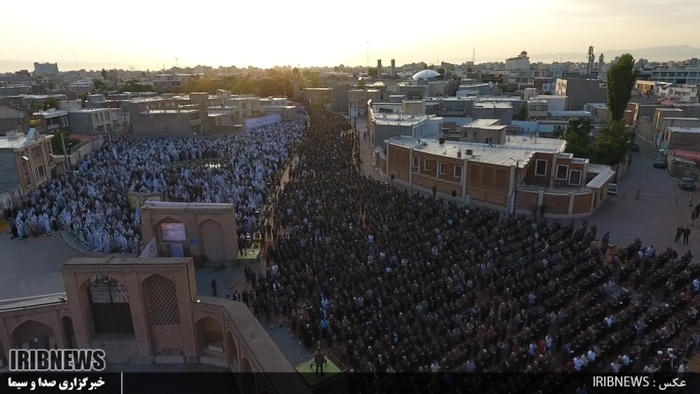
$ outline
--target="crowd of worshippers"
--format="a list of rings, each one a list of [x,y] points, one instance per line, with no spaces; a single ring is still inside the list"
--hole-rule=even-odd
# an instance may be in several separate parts
[[[272,318],[288,318],[291,332],[307,347],[322,345],[333,352],[344,366],[355,371],[391,372],[606,371],[674,370],[698,346],[697,305],[699,267],[691,264],[691,253],[681,255],[670,249],[661,252],[637,242],[624,249],[611,249],[609,233],[598,243],[595,225],[553,222],[522,216],[509,216],[490,208],[443,203],[425,194],[414,193],[362,176],[352,161],[354,137],[344,119],[324,112],[312,115],[311,126],[297,151],[299,158],[274,210],[274,224],[279,235],[268,251],[268,275],[259,279],[247,303],[258,317],[270,323]]]
[[[173,139],[121,139],[114,142],[106,142],[101,149],[85,158],[70,171],[54,178],[29,193],[19,209],[11,213],[12,235],[21,239],[66,229],[92,250],[106,253],[121,252],[138,252],[141,243],[139,211],[130,208],[127,192],[148,193],[161,193],[165,201],[235,204],[237,227],[251,234],[259,225],[258,215],[273,187],[271,182],[274,175],[290,153],[290,149],[299,141],[306,126],[306,118],[298,120],[258,127],[237,135],[211,138]]]

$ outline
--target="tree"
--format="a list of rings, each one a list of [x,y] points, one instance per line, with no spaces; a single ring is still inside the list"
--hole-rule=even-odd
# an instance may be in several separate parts
[[[520,106],[520,107],[518,112],[514,118],[516,120],[523,121],[528,120],[529,116],[528,106],[526,102]]]
[[[364,90],[366,87],[366,81],[365,83],[364,79],[362,79],[358,81],[357,88],[360,89]]]
[[[108,75],[107,70],[103,68],[100,73],[102,78],[102,79],[106,80]]]
[[[561,136],[567,141],[566,151],[574,154],[575,157],[585,158],[589,158],[592,156],[594,149],[593,139],[591,135],[592,126],[589,118],[578,118],[569,119],[567,127]]]
[[[632,143],[632,133],[628,132],[625,124],[621,121],[612,121],[599,132],[594,144],[594,161],[598,163],[614,166],[622,162],[629,151]]]
[[[377,78],[377,68],[375,67],[372,67],[368,68],[368,75],[373,76],[371,77]]]
[[[634,58],[629,54],[623,54],[619,60],[612,65],[607,74],[608,104],[611,122],[619,121],[623,119],[627,105],[630,100],[636,80],[639,75],[639,71],[635,67]]]

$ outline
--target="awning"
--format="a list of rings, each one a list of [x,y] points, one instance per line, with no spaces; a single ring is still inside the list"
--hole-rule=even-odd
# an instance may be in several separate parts
[[[678,150],[678,149],[674,151],[674,156],[688,160],[694,161],[696,162],[700,161],[700,152],[684,150]]]

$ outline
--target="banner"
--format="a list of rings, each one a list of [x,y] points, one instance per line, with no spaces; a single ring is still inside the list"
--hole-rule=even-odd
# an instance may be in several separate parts
[[[156,244],[156,240],[154,236],[149,242],[143,249],[141,253],[138,257],[141,258],[153,258],[158,257],[157,249]]]
[[[246,119],[245,122],[246,129],[249,130],[256,128],[273,124],[281,122],[281,117],[278,113],[266,116],[257,118],[250,119]]]
[[[161,193],[144,193],[128,192],[128,198],[129,204],[132,209],[137,209],[143,206],[145,202],[154,200],[157,201],[162,201],[163,199]]]

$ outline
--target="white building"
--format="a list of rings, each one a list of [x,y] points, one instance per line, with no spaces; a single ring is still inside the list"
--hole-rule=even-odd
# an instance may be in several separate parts
[[[660,68],[651,70],[651,81],[662,82],[667,82],[681,84],[696,85],[700,84],[700,67],[674,68],[668,67],[670,68]]]
[[[508,71],[519,71],[530,70],[530,63],[529,58],[526,51],[522,51],[520,55],[510,58],[506,59],[505,64],[505,69]]]

